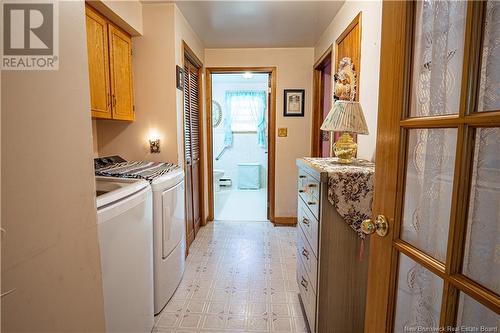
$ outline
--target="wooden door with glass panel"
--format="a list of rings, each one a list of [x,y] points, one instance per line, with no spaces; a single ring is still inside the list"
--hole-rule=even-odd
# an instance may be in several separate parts
[[[498,331],[500,324],[500,63],[500,2],[431,1],[415,2],[384,2],[383,8],[379,107],[374,206],[374,216],[383,215],[387,218],[389,231],[385,238],[373,233],[371,241],[369,278],[364,332],[407,332],[447,330],[470,331],[476,328],[480,331]],[[377,230],[374,222],[366,232]]]

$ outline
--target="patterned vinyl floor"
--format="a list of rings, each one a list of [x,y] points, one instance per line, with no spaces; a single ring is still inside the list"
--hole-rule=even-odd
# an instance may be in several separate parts
[[[172,299],[162,312],[155,319],[154,333],[189,332],[307,332],[307,326],[299,303],[296,279],[296,250],[295,245],[296,227],[274,227],[270,222],[223,222],[217,221],[201,228],[191,247],[183,280]]]

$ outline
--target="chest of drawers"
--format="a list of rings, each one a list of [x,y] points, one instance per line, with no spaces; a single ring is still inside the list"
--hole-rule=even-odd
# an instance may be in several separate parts
[[[363,332],[368,262],[368,240],[365,239],[363,259],[358,258],[362,240],[357,235],[344,221],[335,208],[328,200],[328,174],[302,159],[298,159],[298,197],[297,218],[298,222],[297,239],[297,281],[299,285],[300,297],[302,304],[311,332],[336,332],[343,333],[350,332],[354,333]]]

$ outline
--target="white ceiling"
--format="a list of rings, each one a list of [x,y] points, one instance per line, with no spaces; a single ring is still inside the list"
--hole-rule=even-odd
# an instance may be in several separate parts
[[[207,48],[271,47],[310,47],[314,46],[324,31],[330,23],[342,5],[344,1],[174,1],[194,30],[202,40]]]

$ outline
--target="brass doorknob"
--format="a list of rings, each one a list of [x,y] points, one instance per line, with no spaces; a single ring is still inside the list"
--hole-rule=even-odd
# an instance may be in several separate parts
[[[373,234],[375,231],[379,236],[383,237],[387,235],[388,229],[388,225],[386,217],[383,215],[378,215],[374,222],[370,219],[364,220],[361,225],[361,229],[363,233],[368,234],[366,235]]]

